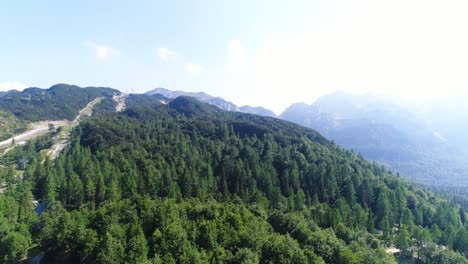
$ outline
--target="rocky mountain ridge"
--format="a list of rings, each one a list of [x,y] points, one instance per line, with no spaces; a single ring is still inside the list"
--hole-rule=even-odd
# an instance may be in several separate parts
[[[202,102],[217,106],[218,107],[223,110],[229,111],[240,112],[272,117],[276,117],[275,113],[263,107],[254,107],[246,105],[246,106],[239,107],[233,103],[226,100],[220,97],[215,97],[203,92],[191,92],[177,91],[173,91],[163,88],[156,88],[156,89],[149,91],[144,94],[149,95],[161,94],[167,98],[174,99],[180,96],[186,96],[193,97]]]

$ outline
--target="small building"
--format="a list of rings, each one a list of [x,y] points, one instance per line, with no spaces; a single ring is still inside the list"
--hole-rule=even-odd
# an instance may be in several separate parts
[[[45,201],[45,200],[40,203],[37,201],[33,201],[33,204],[37,207],[33,210],[40,216],[47,208],[48,206],[48,201]]]

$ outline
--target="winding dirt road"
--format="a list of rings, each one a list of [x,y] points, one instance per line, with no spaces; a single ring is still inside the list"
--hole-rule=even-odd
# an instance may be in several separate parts
[[[33,123],[31,125],[32,129],[3,141],[0,144],[0,149],[5,149],[0,155],[5,154],[13,148],[12,143],[14,138],[15,144],[20,145],[26,143],[26,141],[33,139],[46,134],[49,132],[49,126],[50,124],[54,125],[54,128],[63,127],[62,132],[57,137],[54,144],[48,152],[47,154],[51,159],[55,159],[69,142],[69,135],[72,128],[78,125],[83,118],[88,117],[92,115],[92,111],[94,106],[102,101],[103,97],[98,97],[89,103],[82,109],[81,109],[76,117],[73,121],[64,120],[48,121],[44,121]]]
[[[65,147],[70,143],[70,134],[73,128],[78,125],[81,120],[92,115],[92,112],[95,105],[101,103],[104,97],[98,97],[86,105],[79,113],[74,120],[70,123],[66,129],[62,129],[62,131],[57,137],[54,144],[47,153],[47,156],[52,160],[56,159],[60,154]]]
[[[23,144],[27,141],[34,138],[44,135],[48,132],[49,132],[49,124],[53,124],[56,128],[57,127],[63,126],[69,124],[69,121],[65,120],[61,120],[57,121],[44,121],[33,123],[32,124],[31,123],[32,129],[21,134],[15,136],[4,141],[0,142],[0,148],[4,148],[12,145],[13,138],[16,144]]]
[[[116,112],[120,112],[124,110],[125,110],[126,106],[125,101],[128,96],[129,95],[125,93],[121,93],[121,94],[112,96],[112,99],[117,102],[116,108]]]

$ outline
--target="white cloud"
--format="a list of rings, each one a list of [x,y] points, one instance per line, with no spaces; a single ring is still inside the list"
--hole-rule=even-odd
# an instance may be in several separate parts
[[[202,70],[202,66],[199,64],[192,63],[190,62],[186,62],[184,65],[184,70],[189,73],[198,73]]]
[[[107,45],[97,44],[90,41],[86,41],[85,43],[84,41],[84,46],[86,47],[94,50],[96,59],[101,61],[105,61],[111,59],[109,58],[115,57],[120,55],[120,50],[116,48]]]
[[[112,57],[117,56],[120,54],[119,50],[109,46],[100,45],[96,46],[96,58],[103,61],[107,60]]]
[[[4,91],[15,90],[21,91],[26,88],[28,87],[28,86],[20,82],[12,81],[14,82],[8,82],[0,83],[0,91]]]
[[[169,49],[164,47],[160,47],[159,50],[159,55],[160,59],[166,62],[168,62],[170,60],[175,58],[177,54],[177,53]]]
[[[397,0],[391,1],[358,0],[354,1],[341,1],[337,18],[331,27],[295,34],[282,34],[266,40],[255,56],[255,80],[258,90],[269,89],[269,95],[262,103],[267,106],[271,106],[273,102],[284,107],[292,101],[312,101],[320,95],[335,90],[345,90],[353,92],[364,92],[369,91],[412,98],[429,97],[466,93],[468,88],[468,36],[465,32],[468,24],[468,2],[460,0],[437,1],[431,0]]]
[[[202,65],[188,61],[191,59],[186,56],[170,49],[165,47],[160,47],[158,50],[158,54],[160,59],[165,62],[169,62],[169,61],[173,62],[178,66],[183,67],[183,70],[188,73],[198,73],[202,71],[203,69]],[[186,62],[182,64],[183,60],[184,61]]]
[[[232,40],[228,43],[227,50],[227,60],[226,69],[230,72],[237,72],[243,69],[244,65],[245,67],[246,59],[245,50],[240,40]]]

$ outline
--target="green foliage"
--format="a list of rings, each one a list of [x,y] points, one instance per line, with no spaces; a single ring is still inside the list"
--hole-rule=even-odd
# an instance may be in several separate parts
[[[228,113],[183,97],[166,105],[158,104],[128,109],[122,113],[105,113],[85,121],[73,132],[71,144],[57,160],[41,162],[33,156],[18,184],[12,184],[6,194],[0,197],[0,223],[2,235],[18,232],[21,225],[26,225],[38,250],[44,252],[46,261],[98,263],[394,263],[393,257],[384,251],[384,245],[395,239],[400,248],[412,243],[421,259],[444,258],[433,254],[427,247],[437,240],[464,255],[466,233],[463,229],[459,208],[410,183],[391,175],[381,166],[370,163],[328,141],[315,132],[281,120],[237,113]],[[32,214],[31,202],[33,193],[36,199],[50,201],[50,205],[40,217]],[[28,153],[34,149],[32,145],[27,145],[14,153]],[[383,229],[383,236],[373,234],[377,228]]]
[[[31,239],[28,237],[18,232],[12,232],[2,238],[0,242],[0,258],[2,261],[2,263],[16,263],[26,257],[29,249],[31,246]]]
[[[14,115],[4,111],[0,110],[0,141],[7,139],[11,137],[15,134],[21,133],[27,129],[27,122],[20,120],[14,116]]]
[[[139,94],[129,94],[125,102],[128,109],[132,109],[139,108],[137,109],[148,108],[153,108],[161,105],[160,99],[165,101],[168,100],[168,99],[159,94],[157,95],[150,96]]]
[[[21,120],[35,121],[48,120],[57,120],[64,119],[73,120],[81,109],[94,99],[101,96],[106,97],[111,97],[119,91],[108,88],[99,88],[93,87],[81,88],[77,86],[62,84],[57,84],[48,89],[28,88],[21,92],[12,92],[0,97],[0,109],[11,113]]]
[[[115,101],[111,98],[104,98],[100,103],[95,105],[93,108],[93,115],[96,115],[108,112],[114,112],[116,109],[117,102]]]
[[[456,253],[452,251],[444,250],[439,250],[434,253],[431,258],[433,264],[467,264],[468,262],[467,258],[460,254]]]

